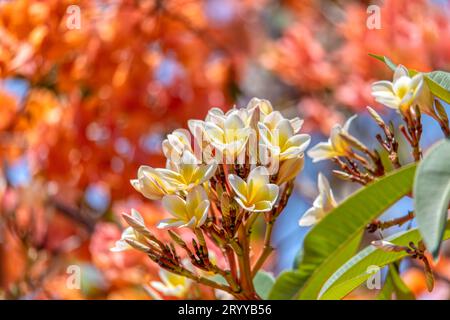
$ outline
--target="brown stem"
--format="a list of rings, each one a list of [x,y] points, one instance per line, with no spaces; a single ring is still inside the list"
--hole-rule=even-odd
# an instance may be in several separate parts
[[[408,214],[405,215],[398,218],[392,219],[393,220],[383,221],[375,220],[367,226],[367,230],[371,233],[372,233],[379,229],[380,230],[384,230],[394,226],[401,226],[405,223],[413,219],[414,217],[414,212],[409,210]]]
[[[448,124],[448,123],[445,122],[441,120],[440,119],[439,124],[440,126],[445,136],[445,137],[449,138],[450,136],[450,128]]]
[[[243,251],[242,255],[238,257],[240,274],[240,281],[241,287],[248,299],[252,299],[259,300],[260,298],[256,293],[253,283],[253,279],[251,271],[249,252],[249,244],[245,224],[239,229],[238,233],[240,245]]]
[[[225,250],[225,254],[228,260],[229,265],[230,269],[231,275],[236,282],[238,282],[239,281],[238,276],[236,260],[236,256],[234,252],[230,246],[226,246]]]

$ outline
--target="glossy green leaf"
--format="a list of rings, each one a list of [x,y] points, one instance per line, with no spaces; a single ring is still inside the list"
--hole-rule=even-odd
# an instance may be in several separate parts
[[[397,268],[398,263],[394,264],[391,264],[389,267],[388,277],[390,278],[393,284],[394,290],[395,295],[397,300],[415,300],[415,296],[414,295],[401,278]]]
[[[379,300],[390,300],[393,298],[393,294],[395,294],[397,300],[415,300],[414,294],[410,290],[403,281],[398,273],[396,264],[392,264],[389,266],[389,270],[386,276],[385,282],[382,289],[378,295],[376,299]]]
[[[413,164],[391,173],[371,184],[359,190],[344,201],[335,209],[331,212],[310,231],[305,238],[298,269],[284,273],[278,278],[269,296],[272,299],[288,299],[294,297],[301,299],[317,299],[320,289],[328,277],[332,275],[335,270],[353,256],[358,248],[363,231],[367,224],[380,215],[393,204],[411,191],[416,166]]]
[[[292,299],[297,295],[299,290],[301,286],[305,281],[305,276],[301,274],[298,270],[285,270],[278,276],[275,282],[269,295],[269,300],[288,300]]]
[[[414,191],[415,211],[418,228],[421,233],[428,250],[432,253],[435,258],[438,256],[441,242],[447,218],[450,199],[450,140],[446,139],[433,146],[418,166],[414,187]]]
[[[385,252],[372,246],[368,246],[352,258],[342,266],[327,280],[320,293],[320,299],[341,299],[367,280],[372,274],[368,272],[368,268],[375,266],[381,268],[389,264],[404,258],[407,254],[406,252]],[[387,241],[400,246],[407,246],[411,241],[417,244],[421,239],[420,232],[416,229],[412,229],[392,236],[385,239]],[[450,224],[447,224],[444,235],[445,239],[450,238]]]
[[[428,86],[433,94],[437,97],[450,104],[450,73],[441,71],[434,71],[429,73],[425,74],[425,78]]]
[[[255,276],[253,281],[255,288],[255,289],[259,296],[263,299],[267,299],[269,295],[269,293],[275,281],[273,275],[264,271],[258,271],[258,272]]]
[[[394,286],[393,282],[391,278],[388,273],[388,276],[387,276],[384,284],[383,287],[379,293],[376,298],[376,300],[391,300],[394,292]]]

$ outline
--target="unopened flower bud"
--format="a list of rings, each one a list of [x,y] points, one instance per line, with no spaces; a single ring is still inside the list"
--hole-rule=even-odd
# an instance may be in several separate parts
[[[347,133],[347,132],[344,131],[339,134],[343,140],[344,140],[352,147],[363,152],[367,152],[368,150],[368,148],[361,142],[354,137]]]
[[[131,214],[132,215],[129,215],[125,213],[122,214],[122,216],[129,225],[137,232],[150,239],[154,238],[154,237],[145,225],[144,222],[143,218],[141,216],[136,210],[132,209]]]
[[[147,253],[149,250],[150,252],[150,247],[149,247],[138,241],[134,239],[128,238],[124,240],[127,242],[125,243],[127,243],[132,247],[136,249],[145,253]]]
[[[179,235],[171,230],[168,230],[168,232],[172,240],[176,243],[182,247],[186,247],[186,244]]]
[[[407,248],[403,246],[399,246],[387,241],[383,240],[377,240],[371,242],[372,246],[376,247],[378,249],[382,250],[386,252],[401,252],[406,250]]]
[[[372,108],[368,106],[366,107],[368,111],[371,116],[380,127],[384,127],[385,125],[385,123],[381,116]]]

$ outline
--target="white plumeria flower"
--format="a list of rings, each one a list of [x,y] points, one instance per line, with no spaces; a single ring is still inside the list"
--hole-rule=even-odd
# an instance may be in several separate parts
[[[167,135],[167,139],[162,142],[162,146],[163,152],[166,158],[171,159],[182,156],[185,150],[187,150],[194,154],[191,142],[191,135],[189,131],[184,129],[175,129],[172,133]]]
[[[206,191],[200,186],[195,186],[187,195],[186,200],[176,195],[168,195],[163,198],[162,202],[163,206],[174,218],[164,219],[159,223],[158,228],[188,227],[193,228],[197,228],[204,224],[207,217],[210,205]]]
[[[226,119],[232,115],[236,115],[239,116],[242,121],[247,125],[250,123],[251,115],[251,114],[247,109],[243,108],[237,108],[235,107],[225,113],[220,109],[218,108],[213,108],[209,110],[204,122],[208,122],[213,123],[217,125],[221,128],[225,128],[225,123]]]
[[[270,184],[268,169],[262,166],[260,166],[253,169],[249,174],[246,181],[236,175],[232,174],[228,175],[228,179],[231,186],[236,195],[235,199],[242,208],[251,212],[263,212],[270,211],[278,197],[279,187],[275,184]]]
[[[261,143],[269,148],[274,156],[279,156],[279,160],[282,161],[291,158],[295,158],[301,155],[309,145],[310,141],[310,136],[307,134],[296,134],[296,129],[289,120],[282,117],[280,113],[274,112],[265,118],[265,122],[259,122],[258,125],[259,133],[262,140]],[[300,126],[301,128],[301,121]]]
[[[146,197],[152,200],[160,200],[164,195],[173,194],[182,191],[186,191],[197,185],[201,184],[209,180],[214,174],[217,167],[217,163],[205,164],[201,164],[190,151],[185,150],[179,163],[169,160],[166,169],[160,168],[155,169],[148,166],[141,166],[138,171],[138,178],[130,181],[134,188]]]
[[[222,153],[225,153],[232,156],[237,156],[245,147],[249,137],[251,130],[247,123],[242,118],[242,109],[238,110],[232,110],[232,112],[226,114],[223,118],[219,116],[213,121],[206,121],[204,124],[205,135],[208,141],[217,149]]]
[[[347,120],[342,128],[338,123],[331,129],[330,137],[327,142],[323,142],[319,143],[307,152],[308,156],[312,158],[314,163],[315,162],[328,159],[339,156],[351,156],[352,154],[351,146],[340,134],[345,134],[349,135],[348,131],[351,123],[356,117],[356,114]]]
[[[274,111],[269,114],[261,121],[265,126],[271,130],[274,130],[279,123],[280,121],[285,119],[282,114],[278,111]],[[297,134],[300,130],[304,122],[305,121],[297,117],[288,120],[293,128],[294,134]]]
[[[423,74],[419,73],[410,78],[408,69],[401,65],[398,65],[394,73],[393,81],[378,81],[372,84],[372,94],[377,102],[403,113],[407,111],[414,103],[418,103],[420,110],[434,116],[432,96],[429,89],[424,80]]]
[[[172,174],[165,169],[157,168],[157,169],[147,166],[141,166],[138,170],[138,178],[136,179],[130,180],[131,185],[139,192],[143,195],[149,199],[153,200],[157,200],[161,199],[164,195],[168,194],[172,194],[176,192],[177,188],[175,185],[169,183],[170,179],[167,178]]]
[[[116,242],[114,247],[109,250],[115,252],[120,252],[128,250],[132,248],[127,242],[126,240],[131,240],[136,242],[141,243],[145,246],[147,241],[141,234],[137,232],[131,227],[128,227],[122,232],[121,239]],[[144,220],[137,210],[131,208],[131,217],[138,223],[144,225]]]
[[[331,211],[336,207],[337,207],[337,203],[334,198],[333,193],[330,187],[328,180],[319,172],[318,180],[318,184],[319,194],[315,200],[312,207],[306,211],[299,221],[299,226],[311,226],[317,223],[327,215]]]
[[[179,162],[169,160],[167,163],[167,169],[160,169],[166,174],[165,176],[170,184],[176,186],[177,191],[184,190],[189,190],[195,186],[202,184],[210,179],[215,174],[217,167],[217,163],[213,162],[209,164],[202,164],[189,150],[185,150]]]
[[[265,117],[273,112],[273,108],[271,102],[265,99],[260,99],[255,97],[250,100],[245,109],[251,114],[258,108],[260,112],[260,118],[262,121]]]
[[[179,298],[183,298],[187,294],[189,289],[192,282],[190,279],[183,276],[172,273],[163,269],[160,269],[159,274],[161,281],[151,281],[150,284],[151,286],[165,296],[170,296]]]

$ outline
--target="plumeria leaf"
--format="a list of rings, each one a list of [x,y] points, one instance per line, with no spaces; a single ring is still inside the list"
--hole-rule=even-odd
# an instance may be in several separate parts
[[[427,73],[425,77],[428,86],[433,94],[437,97],[450,104],[450,73],[442,71],[432,71],[434,72]]]
[[[408,255],[405,251],[399,252],[386,252],[370,245],[361,251],[338,269],[326,282],[322,288],[320,294],[320,299],[340,299],[344,297],[360,285],[364,283],[371,276],[371,272],[367,272],[369,267],[377,266],[381,268],[391,263],[398,261]],[[411,229],[386,238],[386,240],[400,246],[406,246],[411,242],[418,243],[421,239],[420,234],[417,229]],[[450,238],[450,225],[448,222],[444,235],[445,240]]]
[[[410,290],[403,281],[400,276],[394,263],[389,266],[389,271],[386,276],[385,282],[382,289],[375,299],[380,300],[391,300],[394,293],[397,300],[415,300],[414,294]]]
[[[391,264],[389,267],[389,271],[387,277],[388,278],[392,281],[393,286],[395,295],[397,300],[415,300],[415,296],[404,282],[402,278],[400,276],[399,272],[398,272],[396,264]]]
[[[258,272],[255,276],[254,280],[253,280],[256,292],[264,300],[268,298],[269,294],[270,291],[275,281],[275,279],[272,274],[269,273],[264,271],[258,271]]]
[[[392,60],[387,57],[386,56],[369,53],[369,57],[370,56],[383,62],[393,71],[395,71],[396,67],[396,65]]]
[[[379,293],[376,298],[378,300],[391,300],[394,292],[394,285],[392,280],[390,276],[388,275],[383,286],[383,287]]]
[[[431,149],[419,165],[416,176],[414,187],[415,212],[418,228],[422,235],[428,250],[433,254],[434,258],[438,256],[447,218],[450,199],[450,140],[446,139],[431,148]]]
[[[336,270],[340,266],[353,256],[358,248],[363,231],[367,224],[377,217],[397,201],[411,191],[416,166],[413,164],[393,172],[358,191],[343,202],[320,221],[306,236],[304,242],[304,249],[297,270],[284,273],[277,279],[269,297],[273,299],[283,299],[295,297],[302,299],[317,299],[320,289],[324,283]]]

